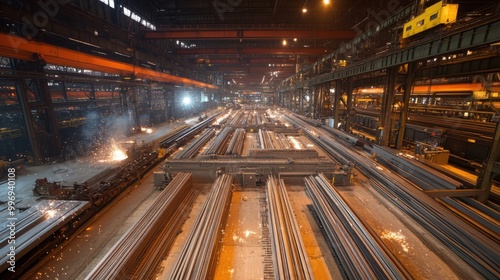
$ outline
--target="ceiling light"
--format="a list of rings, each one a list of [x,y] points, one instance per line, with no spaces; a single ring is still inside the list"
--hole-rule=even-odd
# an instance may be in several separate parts
[[[307,13],[308,9],[307,11],[307,8],[304,7],[302,10],[302,13]]]
[[[286,38],[285,40],[284,38],[282,42],[283,46],[286,46],[287,44]]]
[[[294,38],[293,41],[296,42],[297,40],[297,38]]]
[[[328,0],[323,0],[323,3],[326,5],[330,4],[330,1]]]

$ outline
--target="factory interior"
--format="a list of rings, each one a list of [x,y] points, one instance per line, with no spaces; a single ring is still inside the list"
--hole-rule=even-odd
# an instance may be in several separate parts
[[[500,279],[500,3],[496,0],[254,0],[142,0],[0,0],[0,279],[417,279]]]

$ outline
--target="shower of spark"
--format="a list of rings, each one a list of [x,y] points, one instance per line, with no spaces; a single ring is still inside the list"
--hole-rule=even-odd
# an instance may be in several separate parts
[[[121,150],[117,147],[113,147],[112,155],[111,156],[111,160],[114,161],[121,161],[127,158],[128,157],[125,153],[125,152]]]
[[[129,157],[127,155],[122,149],[120,149],[113,139],[111,147],[111,153],[110,157],[111,161],[121,161]]]

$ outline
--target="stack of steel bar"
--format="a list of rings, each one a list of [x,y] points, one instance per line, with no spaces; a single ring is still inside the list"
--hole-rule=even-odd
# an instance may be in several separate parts
[[[443,175],[419,162],[415,161],[410,162],[389,148],[373,145],[372,153],[377,156],[376,157],[379,162],[384,162],[386,166],[402,175],[402,176],[407,178],[421,187],[425,190],[454,190],[463,186],[457,181]]]
[[[260,145],[261,149],[274,149],[273,141],[272,137],[275,136],[271,134],[270,131],[259,129],[259,135]]]
[[[424,190],[454,190],[461,187],[461,183],[440,173],[418,161],[410,160],[396,152],[387,148],[374,145],[372,151],[376,156],[377,160],[417,185]],[[450,208],[457,209],[457,213],[469,220],[473,220],[477,225],[481,225],[482,230],[493,236],[498,236],[500,233],[499,223],[500,215],[497,211],[485,205],[470,197],[465,197],[451,198],[444,195],[438,199],[444,202],[444,205]]]
[[[209,128],[197,138],[188,145],[181,151],[177,154],[175,158],[178,159],[189,159],[194,157],[201,147],[207,143],[215,134],[215,129],[213,128]]]
[[[256,125],[256,121],[255,114],[249,114],[248,117],[247,124],[250,125]]]
[[[205,155],[222,155],[225,153],[226,149],[226,144],[230,136],[232,129],[231,127],[224,127],[210,144],[208,148],[202,153]]]
[[[193,199],[192,190],[192,174],[179,172],[175,177],[153,203],[149,210],[130,228],[110,250],[86,278],[87,279],[146,279],[151,278],[154,274],[158,265],[164,257],[171,246],[189,212],[188,209]]]
[[[226,155],[241,155],[243,148],[244,141],[245,137],[245,130],[242,128],[238,128],[240,129],[236,129],[235,133],[234,133],[230,142],[225,152]]]
[[[399,263],[394,263],[391,256],[386,253],[376,240],[369,232],[348,206],[323,174],[315,176],[311,176],[305,179],[307,189],[313,201],[313,206],[324,229],[328,240],[334,249],[345,275],[349,279],[398,279],[411,278]]]
[[[296,125],[303,127],[303,132],[327,152],[339,161],[352,161],[360,171],[370,178],[370,183],[390,201],[419,223],[478,272],[490,279],[500,279],[500,266],[497,260],[500,258],[500,248],[498,244],[498,234],[493,237],[483,232],[470,221],[465,221],[458,217],[441,204],[418,189],[415,185],[395,174],[384,170],[370,159],[353,149],[348,149],[340,143],[339,139],[348,140],[348,135],[340,131],[335,131],[334,135],[340,138],[333,138],[331,131],[326,132],[310,125],[290,113],[284,117]]]
[[[215,124],[219,125],[223,125],[228,122],[229,116],[231,116],[233,110],[231,109],[228,110],[224,112],[227,112],[222,116],[216,119]]]
[[[191,231],[190,232],[175,264],[169,279],[212,279],[214,274],[218,257],[218,246],[221,240],[223,227],[227,218],[232,195],[232,175],[225,174],[217,178],[213,185],[213,189],[208,196],[206,201],[203,205]]]
[[[286,134],[281,133],[277,133],[279,134],[276,134],[276,140],[279,145],[280,148],[278,149],[290,149],[292,148],[290,144],[290,143],[285,135]]]
[[[42,241],[51,236],[58,230],[66,225],[66,220],[76,217],[91,206],[87,201],[73,201],[67,200],[63,201],[53,200],[45,200],[39,202],[28,209],[5,221],[0,224],[0,246],[1,258],[0,271],[11,274],[3,279],[19,276],[8,270],[12,266],[11,262],[14,257],[14,267],[16,272],[22,271],[21,268],[23,264],[20,260],[24,256],[28,257],[33,257],[32,249],[37,247]]]
[[[257,125],[262,125],[263,123],[263,119],[261,114],[260,113],[256,115],[256,119]]]
[[[245,115],[243,110],[238,110],[234,116],[229,120],[229,125],[235,125],[240,124],[244,116]]]
[[[269,213],[269,225],[271,240],[271,245],[273,254],[274,274],[274,279],[314,279],[314,277],[310,263],[291,204],[289,200],[283,180],[277,180],[274,176],[270,176],[267,182],[267,186],[266,190]]]
[[[182,129],[163,140],[158,143],[161,148],[175,148],[187,141],[192,137],[197,134],[203,129],[213,122],[216,117],[220,114],[220,112],[211,116],[191,127]]]

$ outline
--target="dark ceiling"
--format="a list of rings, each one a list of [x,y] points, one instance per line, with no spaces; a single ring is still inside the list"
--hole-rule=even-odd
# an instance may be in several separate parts
[[[128,4],[149,15],[157,27],[157,31],[145,33],[145,40],[170,40],[175,43],[175,54],[183,57],[204,70],[223,73],[225,84],[239,91],[273,91],[273,86],[296,72],[297,66],[311,64],[324,55],[336,49],[344,42],[351,40],[357,33],[364,32],[367,27],[373,27],[373,23],[379,23],[400,9],[417,1],[415,0],[330,0],[328,4],[321,0],[291,0],[287,1],[273,0],[179,0],[169,1],[153,0],[133,1]],[[462,11],[470,11],[492,0],[458,0],[449,2],[460,3]],[[437,0],[423,0],[428,4]],[[302,12],[305,7],[307,12]]]

